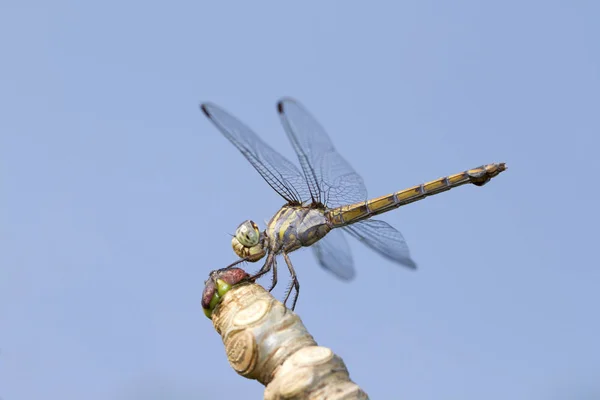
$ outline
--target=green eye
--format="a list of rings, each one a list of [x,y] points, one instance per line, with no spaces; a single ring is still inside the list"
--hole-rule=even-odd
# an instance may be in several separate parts
[[[244,222],[237,228],[235,236],[239,243],[246,247],[252,247],[259,244],[260,232],[258,227],[253,221],[249,220]]]

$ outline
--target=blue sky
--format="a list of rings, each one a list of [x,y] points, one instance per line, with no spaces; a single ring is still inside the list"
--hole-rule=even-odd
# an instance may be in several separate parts
[[[347,364],[353,379],[375,399],[596,399],[600,397],[599,293],[597,160],[600,96],[599,5],[595,2],[522,1],[302,2],[76,2],[13,1],[0,6],[0,108],[0,185],[0,397],[5,400],[50,398],[127,399],[147,398],[202,399],[225,393],[234,398],[262,398],[263,386],[236,375],[227,364],[221,341],[200,309],[201,290],[209,271],[235,261],[228,234],[249,217],[263,225],[283,202],[199,111],[198,103],[209,100],[229,110],[296,163],[274,109],[281,96],[295,96],[324,124],[336,146],[364,178],[373,197],[490,162],[505,161],[510,169],[485,187],[462,187],[387,214],[382,218],[402,231],[420,268],[416,273],[398,267],[349,237],[358,277],[351,283],[340,282],[318,267],[310,250],[291,255],[303,286],[297,311],[319,344],[332,348]]]

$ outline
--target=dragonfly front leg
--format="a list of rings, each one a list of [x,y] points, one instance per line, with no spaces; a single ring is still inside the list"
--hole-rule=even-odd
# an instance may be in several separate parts
[[[219,270],[220,271],[222,271],[230,269],[243,262],[248,261],[248,259],[246,258],[241,258],[231,264]]]
[[[299,294],[299,290],[300,286],[294,268],[288,255],[286,252],[283,252],[283,256],[286,263],[290,272],[292,283],[287,291],[284,301],[284,305],[285,305],[293,289],[295,289],[295,295],[290,309],[293,311],[295,307]]]

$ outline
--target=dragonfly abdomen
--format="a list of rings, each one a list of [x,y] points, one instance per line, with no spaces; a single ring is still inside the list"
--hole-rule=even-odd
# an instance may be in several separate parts
[[[458,186],[469,183],[479,186],[482,186],[507,168],[504,163],[495,163],[468,170],[393,193],[366,201],[339,207],[328,210],[326,214],[333,228],[348,225],[394,209],[399,207],[451,189]]]

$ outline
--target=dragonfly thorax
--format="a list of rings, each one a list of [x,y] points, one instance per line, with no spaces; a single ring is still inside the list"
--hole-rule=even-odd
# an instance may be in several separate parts
[[[289,253],[303,247],[308,247],[324,237],[331,229],[329,221],[324,214],[324,210],[309,207],[289,205],[284,205],[273,217],[269,222],[264,232],[264,246],[271,252],[278,254],[282,252]]]
[[[264,257],[266,253],[266,251],[258,225],[254,221],[246,220],[238,226],[232,240],[232,247],[234,251],[240,258],[244,258],[251,262],[257,261]]]

